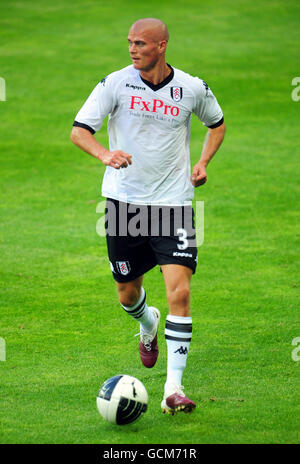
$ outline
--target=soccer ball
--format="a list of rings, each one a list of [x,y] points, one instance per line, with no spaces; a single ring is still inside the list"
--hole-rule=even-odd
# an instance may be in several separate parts
[[[134,377],[127,375],[117,375],[110,378],[104,382],[99,391],[96,399],[98,411],[104,419],[114,424],[125,425],[133,422],[140,418],[147,410],[148,400],[148,394],[142,382]]]

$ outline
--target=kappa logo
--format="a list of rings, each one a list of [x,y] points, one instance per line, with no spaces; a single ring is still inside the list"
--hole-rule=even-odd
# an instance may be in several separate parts
[[[146,90],[146,87],[143,87],[134,85],[127,83],[126,82],[126,87],[129,88],[131,88],[135,90]]]
[[[205,81],[202,81],[203,84],[206,90],[206,96],[208,96],[208,92],[210,89],[208,85]]]
[[[173,252],[173,256],[178,257],[192,257],[194,256],[190,253],[180,252]]]
[[[186,354],[188,353],[187,347],[183,348],[185,347],[182,346],[173,353]]]
[[[172,99],[176,102],[179,102],[182,98],[183,94],[183,90],[182,87],[171,87],[170,90]]]
[[[103,86],[105,86],[106,80],[108,76],[107,76],[103,78],[100,82]]]
[[[123,275],[128,275],[130,271],[131,270],[130,265],[128,261],[117,261],[116,264],[118,271]]]

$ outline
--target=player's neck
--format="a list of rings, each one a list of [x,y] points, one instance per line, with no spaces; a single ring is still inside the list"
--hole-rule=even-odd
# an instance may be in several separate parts
[[[169,76],[172,71],[172,70],[167,64],[164,60],[162,63],[158,63],[154,68],[149,71],[140,71],[140,74],[142,78],[156,85],[160,84],[163,81]]]

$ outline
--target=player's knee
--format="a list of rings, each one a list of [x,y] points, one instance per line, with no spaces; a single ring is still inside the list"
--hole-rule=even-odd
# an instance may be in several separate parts
[[[118,289],[118,295],[120,303],[125,306],[134,306],[137,302],[139,298],[140,294],[139,289],[133,287],[129,287],[125,286]]]
[[[185,307],[189,305],[190,295],[190,290],[188,286],[180,285],[173,290],[173,291],[169,293],[169,298],[168,298],[171,304],[179,305],[183,307]]]

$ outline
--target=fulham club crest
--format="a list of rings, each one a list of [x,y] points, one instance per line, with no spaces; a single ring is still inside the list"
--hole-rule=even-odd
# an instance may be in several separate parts
[[[170,90],[172,99],[176,102],[179,102],[182,98],[183,94],[183,90],[182,87],[171,87]]]
[[[116,263],[118,271],[123,275],[125,275],[129,274],[130,270],[130,265],[128,261],[117,261]]]

